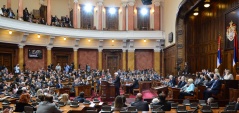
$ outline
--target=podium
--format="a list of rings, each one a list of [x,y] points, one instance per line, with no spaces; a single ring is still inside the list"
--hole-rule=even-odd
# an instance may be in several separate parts
[[[115,86],[113,84],[109,83],[106,81],[101,81],[101,87],[100,85],[101,89],[101,93],[100,96],[101,94],[101,99],[103,102],[108,101],[114,101],[116,95],[115,90]]]
[[[75,95],[76,97],[79,96],[80,92],[84,92],[84,96],[87,97],[91,97],[91,85],[80,85],[82,86],[77,86],[73,87],[75,88]]]
[[[70,95],[70,88],[68,87],[62,87],[64,88],[56,89],[55,88],[55,92],[61,94],[68,93],[66,94]]]

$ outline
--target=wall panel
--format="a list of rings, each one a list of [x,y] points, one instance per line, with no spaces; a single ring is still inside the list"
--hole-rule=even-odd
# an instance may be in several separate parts
[[[152,50],[144,50],[140,49],[142,50],[135,50],[135,69],[137,70],[152,69],[154,64],[153,63],[154,59],[153,61],[154,56],[153,55],[154,51]]]

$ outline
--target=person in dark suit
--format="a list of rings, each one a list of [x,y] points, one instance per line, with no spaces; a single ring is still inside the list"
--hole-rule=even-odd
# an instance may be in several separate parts
[[[136,107],[138,111],[149,111],[149,107],[147,102],[143,101],[142,95],[143,94],[139,93],[136,95],[136,99],[135,102],[131,103],[131,106],[135,106]]]
[[[113,73],[115,74],[115,81],[113,82],[115,86],[115,88],[116,96],[120,95],[120,89],[121,83],[120,82],[120,78],[117,72]]]
[[[62,86],[61,81],[60,79],[57,85],[56,83],[56,88],[58,89],[63,88],[63,84]]]
[[[237,102],[235,106],[235,110],[239,110],[239,98],[237,98]]]
[[[210,96],[211,98],[212,94],[216,95],[220,92],[221,86],[221,82],[219,80],[219,75],[215,74],[214,75],[214,81],[212,85],[210,86],[212,87],[208,87],[207,90],[204,91],[204,100],[207,100]]]
[[[186,61],[185,63],[183,72],[186,76],[189,72],[189,67]]]
[[[130,93],[133,93],[133,89],[135,89],[139,88],[139,84],[137,79],[135,78],[134,77],[134,81],[132,85],[131,87],[130,85]]]
[[[212,79],[207,83],[206,82],[206,87],[211,87],[215,80],[213,79],[214,75],[215,74],[210,74],[210,77],[208,77]]]
[[[185,81],[185,77],[183,75],[180,80],[180,82],[179,82],[177,87],[180,88],[184,87],[187,83]]]
[[[78,97],[77,96],[74,100],[80,103],[83,103],[85,101],[84,92],[81,92]]]
[[[166,101],[166,95],[164,93],[160,93],[158,99],[159,97],[159,101],[160,102],[157,104],[162,106],[162,110],[165,111],[171,111],[171,103]]]
[[[170,82],[169,80],[168,84],[170,87],[174,87],[176,85],[176,81],[174,77],[171,75],[169,76]]]
[[[53,96],[51,95],[46,95],[45,97],[45,101],[44,101],[40,103],[39,104],[37,108],[37,109],[36,113],[62,113],[60,109],[59,110],[55,104],[54,102],[53,104]]]

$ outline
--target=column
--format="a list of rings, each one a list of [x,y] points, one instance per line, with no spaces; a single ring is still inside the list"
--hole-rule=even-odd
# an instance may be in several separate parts
[[[128,69],[133,70],[134,70],[135,66],[135,52],[134,54],[135,49],[129,49],[128,52]]]
[[[160,0],[155,0],[154,3],[154,30],[160,30]]]
[[[74,52],[74,69],[78,69],[78,48],[73,48]]]
[[[161,70],[162,75],[161,73],[161,75],[165,76],[165,72],[164,63],[164,52],[165,51],[161,50],[160,55],[160,59],[161,63],[160,61],[162,67]]]
[[[98,26],[97,30],[102,30],[102,13],[103,3],[104,2],[100,1],[97,3],[98,7],[97,15],[98,21]]]
[[[18,63],[21,71],[22,69],[23,71],[24,57],[24,50],[23,49],[24,45],[20,44],[17,46],[19,47],[18,58]]]
[[[101,70],[102,70],[102,50],[104,49],[100,48],[98,50],[98,69]]]
[[[77,28],[77,12],[78,0],[74,0],[74,4],[73,13],[73,27],[76,28]]]
[[[47,0],[47,25],[51,25],[51,0]]]
[[[134,30],[134,0],[133,0],[129,2],[128,5],[128,30]]]
[[[121,49],[123,50],[122,53],[123,51],[122,58],[122,68],[124,71],[127,70],[126,67],[126,49]]]
[[[122,4],[122,30],[126,30],[126,8],[127,4],[128,3],[124,2]]]
[[[52,64],[52,51],[51,53],[52,46],[47,46],[47,66]]]
[[[160,52],[159,47],[158,49],[154,49],[154,69],[159,75],[160,73]]]
[[[7,0],[7,8],[11,8],[11,0]]]
[[[23,0],[18,0],[18,18],[22,18],[23,16]]]

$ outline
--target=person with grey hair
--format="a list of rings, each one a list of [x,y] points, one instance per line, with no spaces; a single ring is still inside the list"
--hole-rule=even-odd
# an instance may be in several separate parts
[[[179,99],[184,99],[184,96],[192,96],[195,88],[195,85],[193,83],[193,79],[189,78],[191,79],[188,79],[187,85],[186,85],[180,90]]]
[[[221,87],[221,83],[219,79],[219,75],[215,74],[214,75],[214,80],[211,86],[207,88],[204,92],[204,100],[207,100],[210,96],[211,98],[212,94],[217,95],[220,91]]]
[[[136,99],[135,102],[131,103],[131,106],[135,106],[136,107],[138,111],[149,111],[149,107],[147,102],[143,101],[142,95],[143,94],[139,93],[136,95]]]

